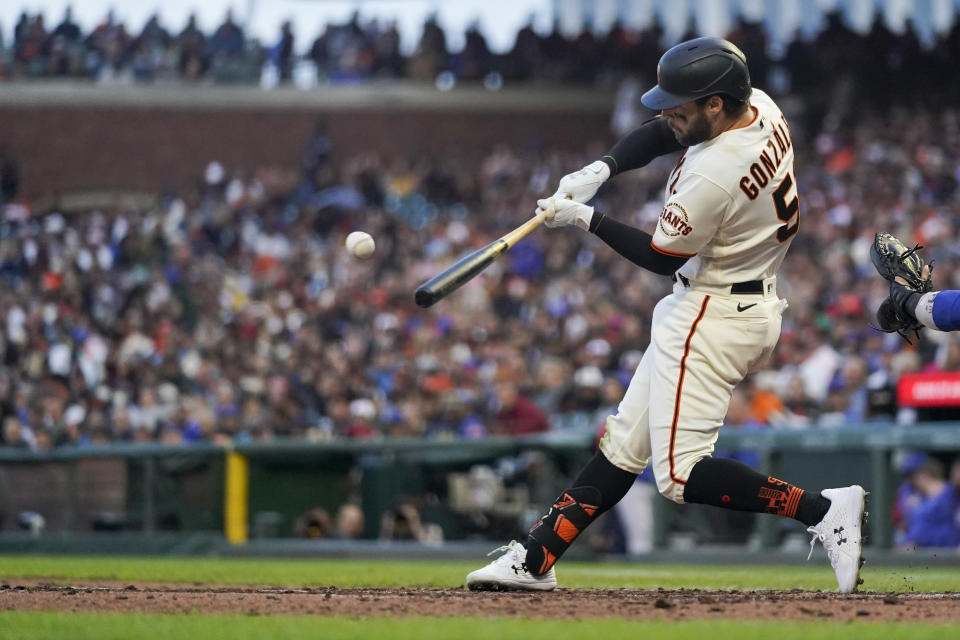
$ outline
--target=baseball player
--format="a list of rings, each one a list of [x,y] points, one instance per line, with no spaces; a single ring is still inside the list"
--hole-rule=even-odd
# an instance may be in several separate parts
[[[504,555],[466,577],[470,589],[552,590],[557,584],[553,565],[585,527],[618,502],[650,463],[660,492],[677,503],[701,503],[734,510],[775,514],[804,522],[815,541],[822,541],[843,593],[854,591],[860,581],[862,523],[866,494],[859,485],[811,493],[735,461],[710,457],[735,385],[766,361],[778,339],[785,302],[776,295],[776,273],[800,224],[791,132],[781,111],[768,95],[751,87],[745,56],[735,45],[718,38],[697,38],[672,47],[659,59],[657,85],[642,96],[642,104],[661,113],[618,141],[605,157],[562,179],[554,196],[537,202],[546,227],[573,225],[591,232],[636,265],[675,279],[673,292],[658,302],[652,316],[651,341],[615,414],[608,418],[598,452],[523,539],[500,548]],[[647,165],[654,157],[684,149],[668,179],[661,213],[653,235],[617,221],[586,204],[610,176]]]

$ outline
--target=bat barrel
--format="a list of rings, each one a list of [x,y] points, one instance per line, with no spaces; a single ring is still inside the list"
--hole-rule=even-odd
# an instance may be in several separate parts
[[[487,267],[502,253],[509,248],[509,244],[501,238],[459,260],[454,264],[421,285],[415,290],[414,299],[417,305],[424,308],[429,307],[461,286]]]
[[[441,298],[441,297],[436,290],[435,284],[432,280],[425,283],[415,291],[414,298],[416,304],[420,307],[425,308],[431,306]]]

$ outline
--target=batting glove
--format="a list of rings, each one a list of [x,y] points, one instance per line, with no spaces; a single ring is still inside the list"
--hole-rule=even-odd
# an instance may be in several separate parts
[[[584,203],[592,199],[600,187],[610,176],[610,167],[602,161],[598,160],[576,172],[564,176],[560,181],[557,191],[554,195],[558,199],[567,198],[580,203]]]
[[[594,211],[593,207],[565,198],[550,197],[550,198],[538,200],[538,208],[535,215],[542,216],[545,226],[553,228],[572,225],[588,231]]]

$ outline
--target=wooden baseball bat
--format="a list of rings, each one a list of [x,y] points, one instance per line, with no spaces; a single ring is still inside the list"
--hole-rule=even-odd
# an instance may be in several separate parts
[[[428,307],[445,297],[481,272],[502,254],[540,225],[542,221],[542,217],[534,217],[488,245],[464,257],[434,277],[422,284],[416,289],[414,297],[417,305],[424,308]]]

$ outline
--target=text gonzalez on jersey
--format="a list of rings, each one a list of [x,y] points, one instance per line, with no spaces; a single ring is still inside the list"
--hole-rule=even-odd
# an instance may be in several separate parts
[[[792,148],[792,140],[785,117],[781,113],[781,122],[771,123],[773,139],[767,141],[766,145],[770,152],[766,148],[761,152],[756,163],[751,164],[748,174],[741,177],[739,181],[739,186],[741,190],[749,199],[754,200],[763,188],[774,178],[781,163],[786,156],[786,152]],[[773,196],[777,209],[778,217],[785,221],[790,219],[796,211],[790,209],[790,215],[786,216],[781,215],[781,207],[789,207],[786,195],[793,186],[793,179],[788,172],[781,184],[774,192]],[[781,242],[797,232],[798,225],[793,225],[785,237],[778,233],[778,238]],[[759,124],[762,128],[766,123],[761,119]]]

